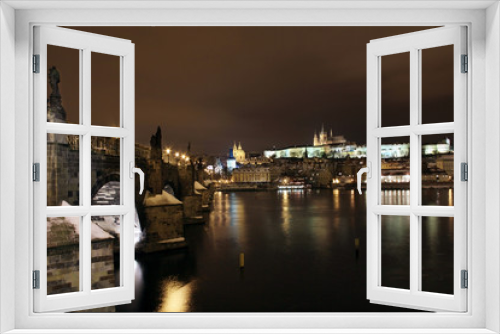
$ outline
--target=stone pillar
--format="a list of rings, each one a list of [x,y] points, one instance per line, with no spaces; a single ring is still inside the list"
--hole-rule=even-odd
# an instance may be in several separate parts
[[[79,291],[81,286],[79,268],[79,243],[81,236],[79,233],[79,218],[71,217],[67,218],[56,217],[47,219],[47,294],[51,295]],[[100,228],[92,222],[91,235],[92,248],[91,252],[92,272],[91,283],[92,281],[92,289],[98,289],[116,287],[119,283],[115,275],[113,245],[114,237]],[[114,307],[96,309],[93,311],[114,311]]]
[[[187,196],[191,195],[194,193],[193,188],[193,177],[192,172],[190,167],[182,167],[180,168],[179,169],[179,175],[181,190],[181,196],[183,200]]]
[[[172,249],[176,249],[184,247],[187,245],[184,238],[183,217],[183,203],[173,196],[164,191],[160,195],[146,194],[143,205],[146,219],[148,224],[143,233],[144,237],[137,245],[137,251],[147,253]]]

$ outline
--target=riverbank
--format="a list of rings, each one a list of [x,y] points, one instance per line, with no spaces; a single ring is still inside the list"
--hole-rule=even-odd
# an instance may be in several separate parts
[[[215,191],[226,192],[265,191],[286,190],[288,188],[280,188],[279,183],[230,183],[226,184],[222,184],[215,188]],[[349,190],[358,188],[356,183],[348,183],[340,184],[334,183],[329,187],[316,187],[312,185],[308,185],[309,187],[289,189],[291,190],[314,189],[337,189],[342,190],[344,189]],[[451,182],[427,182],[422,184],[422,189],[453,189],[455,183]],[[392,183],[382,183],[381,190],[408,190],[410,186],[409,182],[396,182]],[[362,189],[366,189],[366,183],[362,183]]]

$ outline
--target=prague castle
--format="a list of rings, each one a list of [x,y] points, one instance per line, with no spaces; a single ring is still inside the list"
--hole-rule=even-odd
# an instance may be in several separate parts
[[[333,131],[330,129],[329,135],[324,129],[323,125],[321,131],[319,135],[315,132],[313,142],[313,146],[331,145],[335,145],[344,144],[347,142],[344,136],[338,135],[340,136],[333,136]]]
[[[302,145],[292,146],[280,149],[265,150],[263,155],[267,158],[311,158],[315,157],[328,158],[366,158],[366,145],[358,145],[345,139],[343,135],[338,135],[334,136],[332,130],[327,134],[323,126],[319,135],[315,132],[313,140],[313,145]],[[408,143],[399,143],[395,144],[385,144],[381,145],[381,158],[385,159],[396,158],[404,158],[409,156],[410,148]],[[449,154],[453,152],[450,140],[447,138],[436,144],[432,144],[422,145],[423,155]]]

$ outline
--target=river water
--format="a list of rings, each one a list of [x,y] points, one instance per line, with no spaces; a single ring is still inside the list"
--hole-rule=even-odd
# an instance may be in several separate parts
[[[371,304],[366,298],[366,198],[353,190],[301,190],[289,191],[216,193],[208,224],[185,226],[185,233],[189,248],[173,252],[151,254],[136,259],[136,299],[130,304],[116,307],[118,312],[360,312],[409,311],[404,309]],[[422,225],[423,288],[427,291],[450,293],[453,274],[453,222],[448,218],[428,218]],[[406,217],[392,217],[382,218],[382,285],[405,288],[409,281],[409,224]],[[441,204],[451,201],[450,190],[427,190]],[[239,270],[239,253],[245,254],[245,269]],[[405,192],[392,190],[387,196],[406,197]],[[359,250],[355,246],[355,238],[359,238]]]

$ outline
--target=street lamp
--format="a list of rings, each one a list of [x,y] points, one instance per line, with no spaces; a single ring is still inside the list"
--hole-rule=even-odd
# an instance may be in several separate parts
[[[169,158],[171,151],[168,147],[166,150],[167,156],[167,162],[169,165]]]

